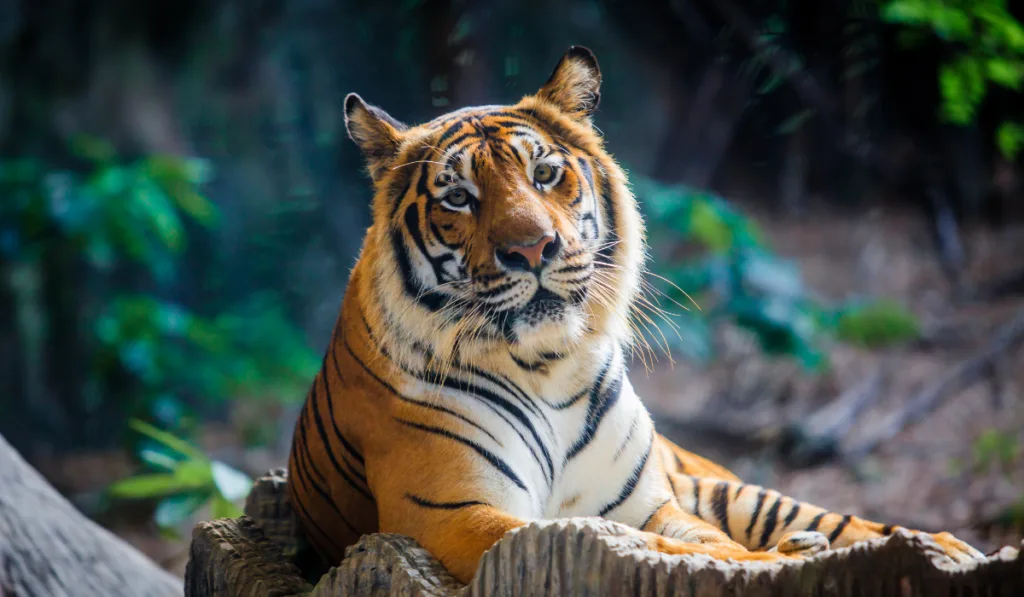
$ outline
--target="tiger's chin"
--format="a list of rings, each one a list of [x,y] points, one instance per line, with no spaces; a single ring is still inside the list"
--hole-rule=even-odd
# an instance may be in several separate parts
[[[506,338],[514,347],[516,352],[521,354],[563,352],[576,346],[583,338],[587,329],[587,316],[579,306],[564,300],[553,298],[532,301],[517,311],[508,324]]]

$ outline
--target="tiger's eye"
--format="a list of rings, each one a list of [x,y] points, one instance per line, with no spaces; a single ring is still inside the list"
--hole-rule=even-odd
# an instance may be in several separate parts
[[[545,184],[550,182],[554,179],[556,171],[555,168],[548,164],[539,164],[535,167],[534,174],[534,181],[541,184]]]
[[[445,195],[444,200],[454,207],[460,207],[466,204],[469,199],[469,194],[466,189],[459,187],[454,189]]]

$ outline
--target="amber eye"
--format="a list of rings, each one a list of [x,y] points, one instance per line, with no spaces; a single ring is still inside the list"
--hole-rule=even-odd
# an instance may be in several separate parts
[[[454,208],[458,208],[466,206],[470,199],[470,195],[468,191],[462,187],[458,187],[453,189],[444,196],[443,201]]]
[[[533,176],[535,182],[541,184],[546,184],[552,181],[555,177],[556,171],[555,167],[548,164],[538,164],[535,168]]]

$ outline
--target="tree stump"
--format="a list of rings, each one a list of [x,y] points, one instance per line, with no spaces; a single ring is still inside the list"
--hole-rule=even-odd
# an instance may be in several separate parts
[[[508,534],[484,555],[470,586],[462,586],[432,556],[409,537],[390,534],[367,535],[347,550],[345,559],[322,576],[315,585],[305,578],[296,559],[302,550],[301,532],[287,500],[285,470],[278,469],[257,481],[247,503],[245,517],[201,523],[195,527],[186,577],[185,597],[374,597],[397,596],[424,597],[489,597],[529,595],[576,595],[596,597],[629,595],[722,597],[815,596],[843,597],[868,596],[932,597],[941,595],[1018,597],[1024,594],[1024,557],[1017,548],[1005,547],[982,562],[953,567],[934,557],[938,547],[929,539],[901,531],[887,538],[826,552],[807,559],[783,564],[731,563],[698,556],[668,556],[647,550],[633,528],[598,518],[578,518],[534,523]]]

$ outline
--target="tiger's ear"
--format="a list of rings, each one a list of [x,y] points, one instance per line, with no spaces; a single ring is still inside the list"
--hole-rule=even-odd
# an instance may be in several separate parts
[[[581,46],[572,46],[558,63],[549,79],[536,95],[541,98],[555,105],[562,111],[576,120],[587,120],[597,109],[600,99],[601,74],[596,57],[589,49]]]
[[[406,125],[396,120],[378,107],[366,104],[358,94],[351,93],[346,97],[344,105],[345,122],[349,137],[357,144],[366,159],[369,172],[374,181],[379,180],[396,156],[401,142],[401,133],[408,129]]]

